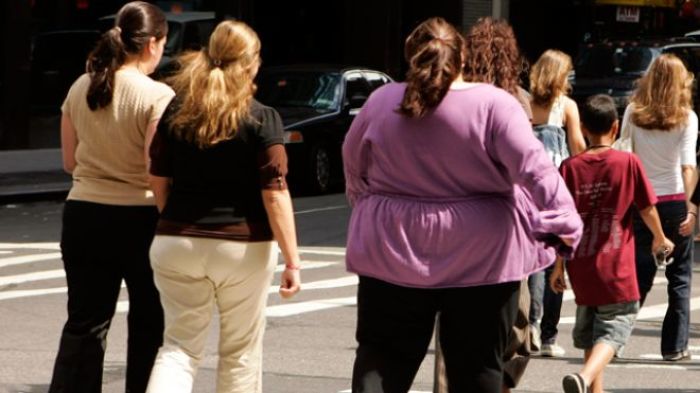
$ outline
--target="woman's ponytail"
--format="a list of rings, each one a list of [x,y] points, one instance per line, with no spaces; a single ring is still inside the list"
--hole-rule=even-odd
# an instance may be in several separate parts
[[[422,117],[428,110],[437,106],[447,94],[452,83],[461,72],[465,45],[462,37],[453,26],[441,18],[431,18],[420,24],[406,40],[405,49],[405,55],[409,65],[406,80],[407,87],[398,112],[411,117]]]
[[[114,82],[116,70],[122,66],[126,58],[126,54],[121,37],[121,29],[115,26],[104,34],[99,41],[93,51],[89,54],[86,67],[91,80],[87,96],[88,107],[93,111],[107,106],[111,103],[114,92]]]

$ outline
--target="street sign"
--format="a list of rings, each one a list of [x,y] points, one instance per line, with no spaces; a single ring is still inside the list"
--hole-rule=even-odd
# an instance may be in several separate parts
[[[640,17],[640,8],[632,6],[618,6],[617,9],[616,19],[618,22],[633,23],[639,23]]]

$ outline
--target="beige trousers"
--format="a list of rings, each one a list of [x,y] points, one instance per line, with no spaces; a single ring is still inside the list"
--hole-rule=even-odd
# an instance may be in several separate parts
[[[220,333],[218,349],[217,393],[262,393],[262,345],[265,326],[265,309],[269,289],[277,260],[277,253],[273,242],[238,242],[215,239],[180,236],[158,236],[154,239],[150,252],[156,285],[160,293],[165,316],[164,344],[160,349],[150,378],[147,393],[188,393],[192,391],[193,380],[202,357],[215,307],[220,315]]]

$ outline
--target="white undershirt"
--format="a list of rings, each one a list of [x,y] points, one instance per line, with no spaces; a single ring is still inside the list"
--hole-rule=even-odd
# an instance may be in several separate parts
[[[646,129],[637,126],[630,120],[632,103],[626,108],[623,120],[623,127],[629,127],[633,149],[640,159],[657,196],[681,194],[685,192],[682,176],[681,165],[696,166],[696,144],[698,136],[698,118],[695,112],[690,109],[688,119],[684,126],[680,126],[670,131]]]

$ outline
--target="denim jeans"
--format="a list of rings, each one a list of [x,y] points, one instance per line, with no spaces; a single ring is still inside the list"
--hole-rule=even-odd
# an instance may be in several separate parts
[[[687,209],[684,201],[661,202],[656,205],[661,221],[664,234],[676,245],[673,254],[674,262],[665,267],[665,274],[668,281],[667,291],[668,295],[668,308],[662,325],[661,354],[668,354],[688,349],[690,318],[690,289],[692,272],[693,250],[693,244],[692,237],[681,236],[678,232],[680,223],[687,217]],[[651,290],[657,270],[653,257],[651,248],[653,236],[639,216],[635,215],[634,225],[637,277],[641,297],[640,306],[644,304],[647,294]]]
[[[531,301],[529,317],[530,324],[539,328],[541,333],[541,338],[542,344],[555,344],[558,333],[558,326],[563,298],[563,294],[559,294],[552,291],[549,285],[549,279],[553,270],[553,266],[543,271],[531,275],[528,280],[528,285],[531,295]],[[538,323],[541,317],[541,321],[538,325]]]

